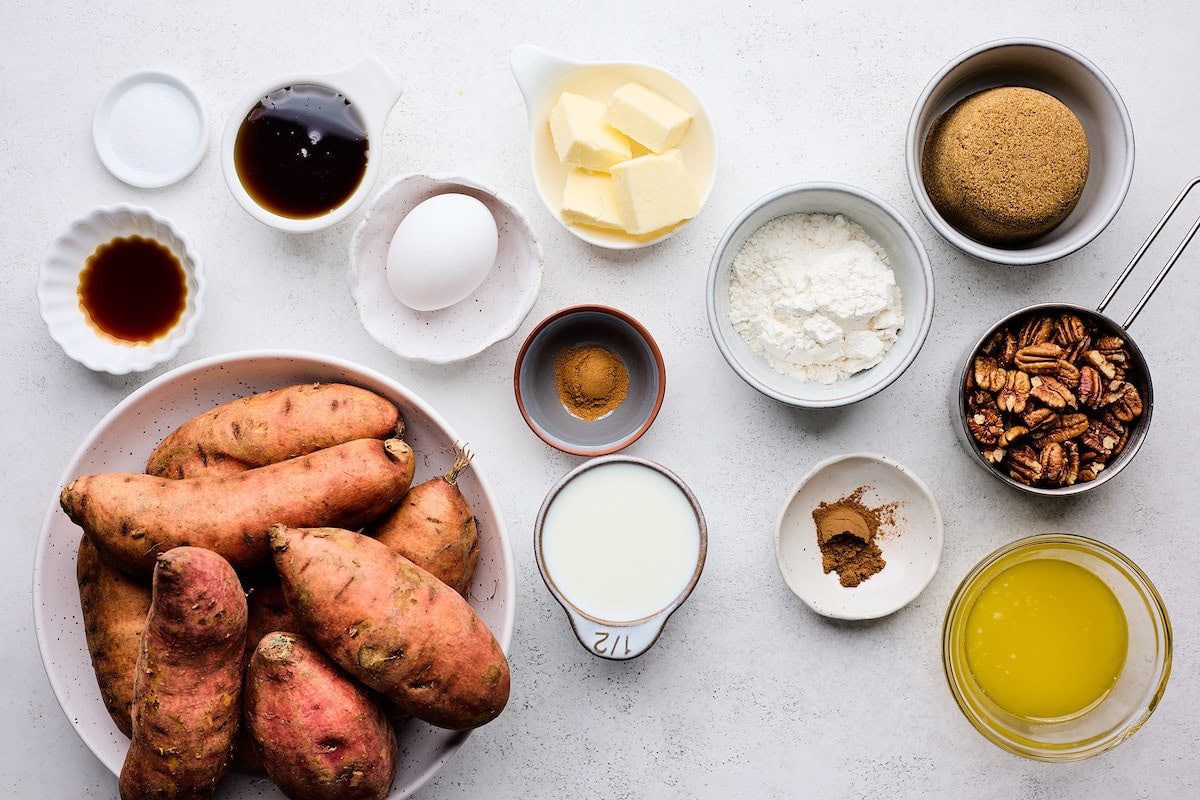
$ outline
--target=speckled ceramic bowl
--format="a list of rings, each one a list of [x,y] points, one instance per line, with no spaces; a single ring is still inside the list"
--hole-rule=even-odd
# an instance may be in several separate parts
[[[908,468],[887,457],[866,452],[832,457],[815,465],[797,484],[779,514],[775,538],[777,562],[783,579],[795,594],[820,615],[842,619],[871,619],[895,612],[917,597],[937,572],[943,550],[943,520],[938,506],[928,486]],[[875,538],[887,565],[855,587],[843,587],[836,572],[824,573],[813,510],[823,503],[833,503],[865,486],[862,503],[871,509],[894,504],[891,514],[895,524],[883,526]]]
[[[514,371],[514,389],[521,414],[533,432],[553,447],[571,454],[590,457],[616,452],[637,440],[652,425],[665,396],[666,371],[661,352],[650,333],[632,317],[614,308],[594,305],[580,305],[563,309],[543,320],[528,336],[518,355]],[[558,355],[569,348],[590,345],[602,347],[619,356],[628,374],[629,384],[626,400],[608,414],[596,420],[585,420],[572,414],[561,401],[555,382],[555,366]]]
[[[532,309],[540,291],[543,272],[543,254],[535,233],[521,210],[481,183],[465,176],[413,174],[398,177],[373,200],[351,239],[348,281],[363,326],[376,341],[403,358],[445,364],[466,359],[513,335]],[[391,291],[386,272],[387,256],[394,233],[405,216],[422,201],[444,193],[462,193],[479,199],[495,217],[499,239],[496,261],[484,283],[462,301],[436,311],[416,311],[402,304]]]
[[[148,370],[172,358],[192,339],[202,312],[205,281],[201,261],[190,240],[171,221],[148,208],[123,204],[98,208],[77,219],[52,243],[39,275],[37,290],[40,311],[52,337],[67,355],[91,369],[118,375]],[[125,342],[102,333],[90,320],[79,299],[80,276],[89,258],[99,246],[119,237],[138,236],[157,241],[169,249],[183,269],[186,281],[185,307],[179,320],[165,334],[147,342]]]

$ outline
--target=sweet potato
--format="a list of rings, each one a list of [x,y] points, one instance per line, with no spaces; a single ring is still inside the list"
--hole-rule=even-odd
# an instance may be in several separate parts
[[[210,550],[181,546],[158,556],[153,577],[153,598],[138,656],[132,719],[132,740],[118,781],[122,800],[148,798],[178,800],[209,797],[227,769],[240,718],[247,608],[241,584],[229,563]]]
[[[478,534],[477,521],[469,504],[455,483],[459,475],[470,463],[472,456],[465,448],[456,451],[452,468],[445,474],[410,488],[398,506],[367,529],[366,533],[387,545],[456,590],[465,597],[471,584],[478,560]]]
[[[411,482],[414,463],[412,450],[401,440],[360,439],[234,475],[173,480],[132,473],[111,473],[78,477],[60,493],[61,506],[75,523],[81,526],[107,562],[133,575],[149,575],[157,555],[179,545],[203,546],[220,554],[238,570],[253,570],[270,564],[267,529],[274,522],[296,525],[338,525],[357,528],[381,515],[399,501]]]
[[[298,633],[301,629],[288,608],[278,577],[272,568],[243,581],[243,586],[247,588],[248,619],[245,658],[247,668],[257,646],[264,637],[272,633]],[[243,713],[242,725],[235,747],[232,766],[236,771],[253,774],[262,774],[265,770],[260,757],[253,744],[251,735]]]
[[[134,680],[142,633],[151,602],[151,588],[149,583],[135,580],[105,563],[87,537],[82,537],[77,556],[77,575],[83,624],[90,655],[104,705],[117,726],[127,737],[131,735],[131,708],[134,691]]]
[[[439,727],[465,730],[490,722],[503,710],[509,696],[510,676],[504,653],[484,622],[459,594],[385,545],[361,534],[335,528],[297,529],[275,524],[270,530],[271,548],[288,604],[306,632],[343,669],[414,716]]]
[[[256,648],[247,671],[244,700],[244,721],[272,781],[292,800],[381,800],[387,796],[395,773],[398,746],[393,729],[376,698],[333,663],[317,647],[302,636],[281,632],[266,635]]]
[[[166,436],[148,459],[146,474],[178,479],[206,475],[229,475],[285,460],[356,439],[396,437],[403,428],[396,406],[376,393],[350,385],[317,383],[291,386],[242,398],[226,403],[197,416]]]

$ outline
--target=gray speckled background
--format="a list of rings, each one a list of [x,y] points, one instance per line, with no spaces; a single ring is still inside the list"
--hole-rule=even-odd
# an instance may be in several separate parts
[[[36,538],[63,465],[96,422],[129,391],[171,367],[208,355],[259,347],[295,347],[352,359],[398,378],[438,409],[471,443],[503,504],[519,574],[511,705],[421,791],[419,798],[704,797],[1186,797],[1199,790],[1200,594],[1195,589],[1196,344],[1192,335],[1200,293],[1200,245],[1185,257],[1132,331],[1149,358],[1158,402],[1146,445],[1122,475],[1099,491],[1065,502],[1032,499],[1008,490],[970,463],[948,423],[948,378],[981,330],[1015,307],[1053,298],[1094,305],[1186,179],[1200,172],[1200,79],[1194,47],[1200,12],[1187,2],[724,3],[287,2],[135,5],[9,0],[0,5],[0,219],[0,314],[6,323],[0,351],[9,370],[0,422],[7,457],[0,471],[8,507],[2,587],[7,680],[0,713],[0,792],[11,797],[113,797],[116,780],[85,750],[55,702],[37,655],[29,591]],[[405,171],[473,174],[523,207],[541,238],[547,265],[541,298],[516,336],[465,362],[443,368],[405,362],[375,343],[359,325],[345,278],[348,241],[360,214],[320,234],[284,235],[255,222],[232,201],[222,178],[216,147],[229,110],[251,86],[272,75],[335,69],[370,49],[402,75],[406,90],[387,123],[380,184]],[[602,662],[581,648],[538,576],[531,549],[533,519],[546,489],[578,461],[548,448],[522,424],[512,394],[512,364],[522,339],[538,320],[564,305],[606,303],[632,313],[654,333],[666,358],[669,389],[658,421],[629,452],[665,463],[691,485],[711,526],[707,566],[695,592],[647,655],[629,664]],[[985,742],[958,713],[941,674],[939,637],[942,614],[957,582],[980,557],[1017,536],[1051,529],[1093,534],[1129,554],[1155,581],[1175,622],[1175,670],[1160,708],[1137,736],[1097,760],[1058,766],[1022,761]],[[903,167],[904,134],[913,103],[931,76],[954,55],[985,40],[1032,35],[1059,41],[1091,58],[1120,89],[1133,120],[1138,150],[1133,182],[1121,213],[1089,247],[1049,267],[1001,268],[966,258],[939,239],[917,210]],[[917,227],[934,265],[938,301],[931,334],[913,366],[885,392],[843,411],[802,412],[758,396],[725,365],[711,339],[703,306],[706,266],[727,223],[752,199],[787,183],[829,179],[858,185],[890,201]],[[670,240],[647,250],[612,254],[584,245],[560,228],[540,204],[530,176],[525,111],[508,67],[508,52],[521,41],[540,44],[581,59],[649,60],[682,76],[708,104],[722,147],[716,188],[701,216]],[[190,234],[207,266],[207,308],[197,336],[174,361],[142,376],[96,376],[63,356],[39,320],[33,286],[47,245],[69,221],[92,206],[121,201],[149,204]],[[825,456],[866,449],[895,457],[929,482],[946,518],[943,568],[913,605],[871,624],[837,624],[817,617],[787,590],[775,569],[773,522],[794,481]],[[209,110],[214,137],[199,170],[172,188],[138,191],[111,178],[91,150],[92,106],[110,82],[132,70],[173,69],[193,83]],[[1120,318],[1150,277],[1144,273],[1112,310]]]

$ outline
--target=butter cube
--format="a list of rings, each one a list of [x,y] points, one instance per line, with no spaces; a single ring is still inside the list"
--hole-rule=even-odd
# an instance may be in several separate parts
[[[699,211],[699,200],[695,189],[686,171],[681,154],[678,150],[672,149],[660,155],[652,154],[632,159],[612,166],[611,173],[623,229],[630,234],[639,235],[659,230],[695,216]]]
[[[611,126],[654,153],[661,153],[676,146],[682,139],[693,119],[685,109],[639,83],[631,82],[617,89],[611,97],[608,107],[607,122]]]
[[[596,171],[607,171],[612,165],[631,157],[629,139],[605,123],[607,108],[605,104],[577,94],[567,92],[562,94],[549,115],[549,123],[556,152],[563,163]]]
[[[564,221],[604,228],[621,230],[622,226],[612,179],[610,175],[577,168],[568,173],[563,198],[561,215]]]

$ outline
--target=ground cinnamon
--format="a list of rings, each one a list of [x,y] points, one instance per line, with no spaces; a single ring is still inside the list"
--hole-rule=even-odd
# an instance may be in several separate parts
[[[861,500],[868,487],[859,487],[849,495],[832,502],[822,502],[812,512],[817,531],[818,544],[822,557],[822,568],[825,573],[836,572],[842,586],[855,587],[883,569],[887,565],[875,540],[880,528],[893,522],[896,504],[892,503],[878,508],[869,508]]]
[[[599,419],[616,409],[626,398],[629,386],[628,373],[620,357],[607,349],[590,345],[566,349],[559,353],[555,362],[555,385],[563,404],[572,415],[588,421]]]

